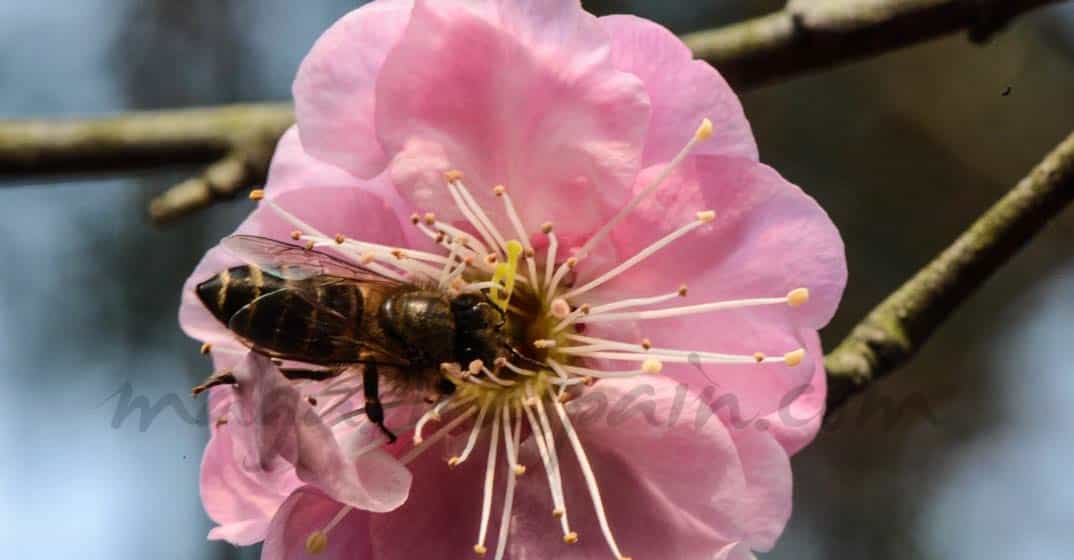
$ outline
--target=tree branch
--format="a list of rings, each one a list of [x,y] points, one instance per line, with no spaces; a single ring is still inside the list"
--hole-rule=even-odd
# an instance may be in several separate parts
[[[275,143],[294,119],[290,107],[282,104],[250,104],[216,108],[134,113],[95,120],[0,122],[0,179],[126,172],[188,164],[209,165],[202,175],[174,186],[150,203],[150,216],[157,222],[169,221],[237,193],[264,180]],[[1060,0],[792,0],[783,11],[723,28],[691,34],[683,38],[698,57],[712,62],[738,88],[752,88],[769,81],[871,55],[962,29],[971,29],[971,39],[982,40],[1011,19],[1030,9]]]
[[[277,140],[294,121],[288,104],[249,104],[206,109],[191,109],[134,113],[97,119],[18,121],[0,122],[0,178],[9,179],[135,171],[187,164],[210,165],[200,177],[182,182],[151,202],[150,213],[154,220],[167,221],[208,205],[215,200],[230,198],[244,189],[263,181]]]
[[[915,354],[933,332],[976,289],[1049,221],[1074,200],[1074,133],[1072,133],[1006,195],[983,215],[949,247],[873,310],[824,360],[828,375],[828,411],[832,411],[869,384],[889,374]]]
[[[682,38],[698,57],[711,62],[736,88],[750,88],[806,72],[831,67],[966,29],[972,41],[983,42],[1012,19],[1035,8],[1062,0],[790,0],[785,10],[721,28],[688,34]]]

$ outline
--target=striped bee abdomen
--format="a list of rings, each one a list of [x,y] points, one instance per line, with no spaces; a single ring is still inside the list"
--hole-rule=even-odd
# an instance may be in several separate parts
[[[198,285],[196,290],[199,297],[214,316],[234,332],[257,348],[273,356],[313,363],[332,364],[356,360],[356,347],[346,342],[355,339],[362,320],[364,298],[360,287],[354,281],[330,276],[317,276],[301,280],[284,280],[266,273],[255,267],[243,266],[229,269]]]
[[[264,273],[259,268],[248,266],[238,266],[224,271],[199,284],[195,289],[198,297],[215,318],[227,325],[234,314],[248,304],[262,295],[281,289],[287,281]]]

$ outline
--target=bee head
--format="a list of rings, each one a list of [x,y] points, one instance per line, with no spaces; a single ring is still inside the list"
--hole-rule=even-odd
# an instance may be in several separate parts
[[[504,313],[483,294],[477,293],[459,295],[451,301],[451,307],[457,329],[468,331],[479,331],[491,328],[497,330],[502,329],[505,323]]]

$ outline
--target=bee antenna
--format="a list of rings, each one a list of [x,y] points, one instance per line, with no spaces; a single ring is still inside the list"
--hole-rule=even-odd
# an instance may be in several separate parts
[[[504,342],[504,346],[512,356],[515,359],[531,367],[535,367],[538,371],[548,369],[548,365],[544,363],[526,356],[519,351],[513,346],[510,343]]]

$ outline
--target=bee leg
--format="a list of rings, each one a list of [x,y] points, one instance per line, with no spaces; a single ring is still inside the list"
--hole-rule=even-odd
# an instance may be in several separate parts
[[[384,412],[383,407],[379,399],[379,374],[375,363],[366,363],[363,373],[363,385],[365,400],[365,412],[370,421],[377,425],[389,439],[389,444],[394,443],[398,438],[384,425]]]
[[[191,392],[192,396],[196,397],[212,387],[222,385],[233,385],[237,383],[236,379],[231,372],[227,371],[215,373],[207,378],[203,383],[192,388]]]
[[[456,387],[449,379],[442,377],[437,381],[437,390],[439,394],[447,396],[454,394]]]

